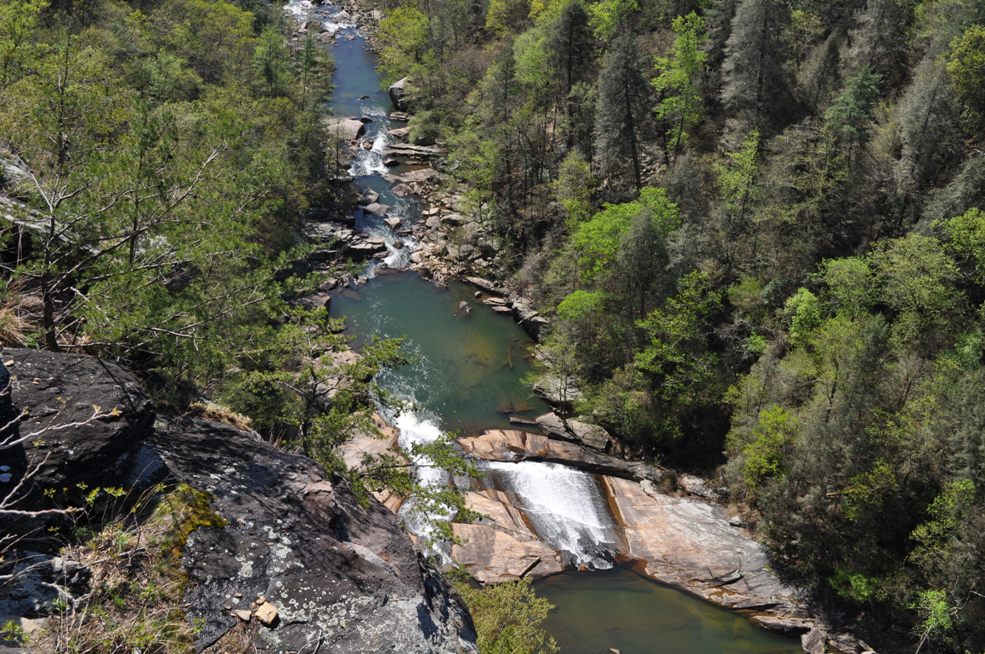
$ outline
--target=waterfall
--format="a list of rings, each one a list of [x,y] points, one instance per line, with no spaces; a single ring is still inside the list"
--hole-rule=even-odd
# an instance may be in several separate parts
[[[611,568],[613,555],[617,548],[616,526],[605,499],[592,475],[560,464],[525,461],[516,463],[490,462],[485,465],[497,487],[515,496],[517,505],[526,515],[542,540],[571,557],[576,565],[600,569]]]
[[[447,550],[448,546],[439,539],[432,524],[433,520],[449,520],[455,516],[452,508],[444,505],[425,509],[421,508],[416,498],[411,497],[401,507],[400,514],[408,529],[420,538],[424,549],[430,551],[446,561],[450,561]],[[398,415],[393,425],[398,429],[398,446],[409,454],[414,445],[423,445],[435,442],[443,435],[438,422],[411,411],[404,411]],[[449,473],[437,466],[426,456],[421,456],[416,462],[414,473],[417,482],[422,486],[440,487],[448,485],[451,480]]]

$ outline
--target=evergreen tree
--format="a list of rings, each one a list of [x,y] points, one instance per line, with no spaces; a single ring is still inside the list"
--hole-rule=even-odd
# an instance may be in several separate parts
[[[629,178],[637,192],[642,188],[641,148],[646,119],[649,112],[646,82],[638,66],[639,58],[633,35],[626,33],[614,39],[603,57],[599,77],[599,84],[594,126],[596,155],[602,172],[618,184]]]
[[[731,24],[731,32],[726,45],[726,56],[723,65],[722,100],[726,108],[753,124],[759,126],[768,126],[776,122],[789,121],[793,106],[788,77],[784,67],[785,46],[783,35],[789,20],[788,4],[779,0],[741,0]]]

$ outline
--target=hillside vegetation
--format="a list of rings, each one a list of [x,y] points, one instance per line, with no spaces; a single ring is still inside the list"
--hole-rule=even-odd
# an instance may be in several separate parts
[[[818,596],[880,645],[914,651],[982,652],[985,645],[985,412],[982,404],[985,301],[985,159],[979,146],[985,124],[985,4],[972,0],[488,0],[386,0],[380,33],[383,68],[392,79],[410,75],[417,111],[415,133],[436,135],[451,146],[451,169],[467,186],[489,229],[509,244],[503,269],[555,319],[540,352],[550,375],[566,377],[581,389],[573,406],[615,432],[639,452],[678,466],[706,469],[721,465],[736,499],[746,503],[780,570],[816,589]]]

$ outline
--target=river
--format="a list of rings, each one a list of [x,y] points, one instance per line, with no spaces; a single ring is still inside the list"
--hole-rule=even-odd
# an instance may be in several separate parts
[[[523,380],[531,372],[531,340],[509,317],[494,312],[473,297],[474,289],[456,281],[441,289],[410,271],[399,272],[415,244],[404,235],[396,235],[377,217],[357,212],[356,227],[385,239],[389,246],[384,268],[370,270],[367,283],[337,291],[331,302],[332,316],[344,317],[357,347],[374,336],[401,337],[412,364],[381,373],[379,383],[408,407],[402,413],[383,411],[398,429],[402,446],[433,439],[445,431],[462,435],[510,426],[510,415],[530,418],[549,410]],[[797,641],[766,632],[742,617],[650,581],[623,567],[610,568],[617,540],[613,518],[593,476],[561,465],[528,462],[485,465],[487,481],[513,496],[542,540],[566,555],[567,561],[585,571],[565,573],[537,581],[538,588],[557,606],[548,623],[566,654],[593,654],[617,648],[624,654],[640,652],[780,654],[801,651]],[[364,138],[373,147],[359,150],[349,170],[358,188],[379,192],[381,202],[406,225],[419,219],[419,208],[414,201],[396,197],[384,176],[390,104],[375,68],[375,58],[365,40],[344,15],[330,5],[313,6],[304,0],[291,0],[287,10],[300,18],[315,17],[339,33],[328,47],[336,63],[331,111],[337,116],[368,119]],[[424,481],[446,484],[446,476],[430,472]],[[399,237],[404,247],[392,245]]]

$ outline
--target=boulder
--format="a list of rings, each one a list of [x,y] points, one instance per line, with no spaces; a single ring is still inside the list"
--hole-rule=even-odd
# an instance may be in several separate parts
[[[358,119],[343,117],[328,117],[324,119],[324,125],[329,134],[343,141],[354,141],[360,137],[365,131],[365,125]]]
[[[546,372],[538,377],[532,385],[533,391],[553,405],[569,405],[582,397],[582,392],[576,385],[576,380],[570,376],[563,377],[555,372]]]
[[[26,415],[16,426],[16,440],[25,439],[23,443],[2,450],[2,457],[10,469],[7,483],[16,485],[26,471],[38,467],[16,508],[33,509],[47,507],[48,501],[40,495],[44,489],[69,489],[69,501],[78,500],[77,484],[85,483],[91,486],[118,486],[127,479],[131,461],[153,425],[155,411],[136,377],[117,365],[87,356],[26,349],[6,348],[3,353],[11,374],[10,393],[13,414],[26,411]]]
[[[381,204],[377,202],[374,202],[369,204],[364,207],[364,211],[371,214],[376,215],[383,215],[388,211],[389,207],[388,205]]]
[[[195,648],[226,648],[223,638],[241,621],[226,606],[239,593],[240,610],[250,598],[259,598],[255,617],[269,626],[250,632],[251,650],[267,653],[312,649],[311,643],[331,643],[331,651],[467,652],[475,652],[474,631],[469,617],[453,590],[419,556],[391,513],[373,499],[364,506],[341,480],[328,480],[318,465],[305,457],[289,454],[230,426],[198,419],[173,420],[147,443],[149,448],[162,460],[170,477],[211,493],[214,509],[223,519],[226,526],[200,528],[189,536],[182,561],[190,582],[185,598],[189,619],[202,625]]]
[[[438,158],[446,152],[441,148],[437,146],[422,146],[405,143],[393,143],[387,146],[386,153],[392,156],[420,161],[424,161]]]
[[[608,432],[602,427],[582,420],[574,419],[565,420],[553,412],[540,416],[536,419],[539,426],[548,434],[554,437],[572,441],[593,449],[603,452],[611,451],[614,443]]]
[[[402,112],[408,111],[413,98],[412,97],[410,78],[405,77],[388,86],[388,94],[395,109]]]
[[[644,571],[651,578],[694,594],[727,608],[757,610],[792,618],[808,618],[795,589],[781,582],[771,568],[765,549],[747,533],[730,525],[722,508],[705,502],[645,492],[638,482],[605,475],[604,479],[618,523],[622,525],[626,544],[626,556],[644,562]]]

